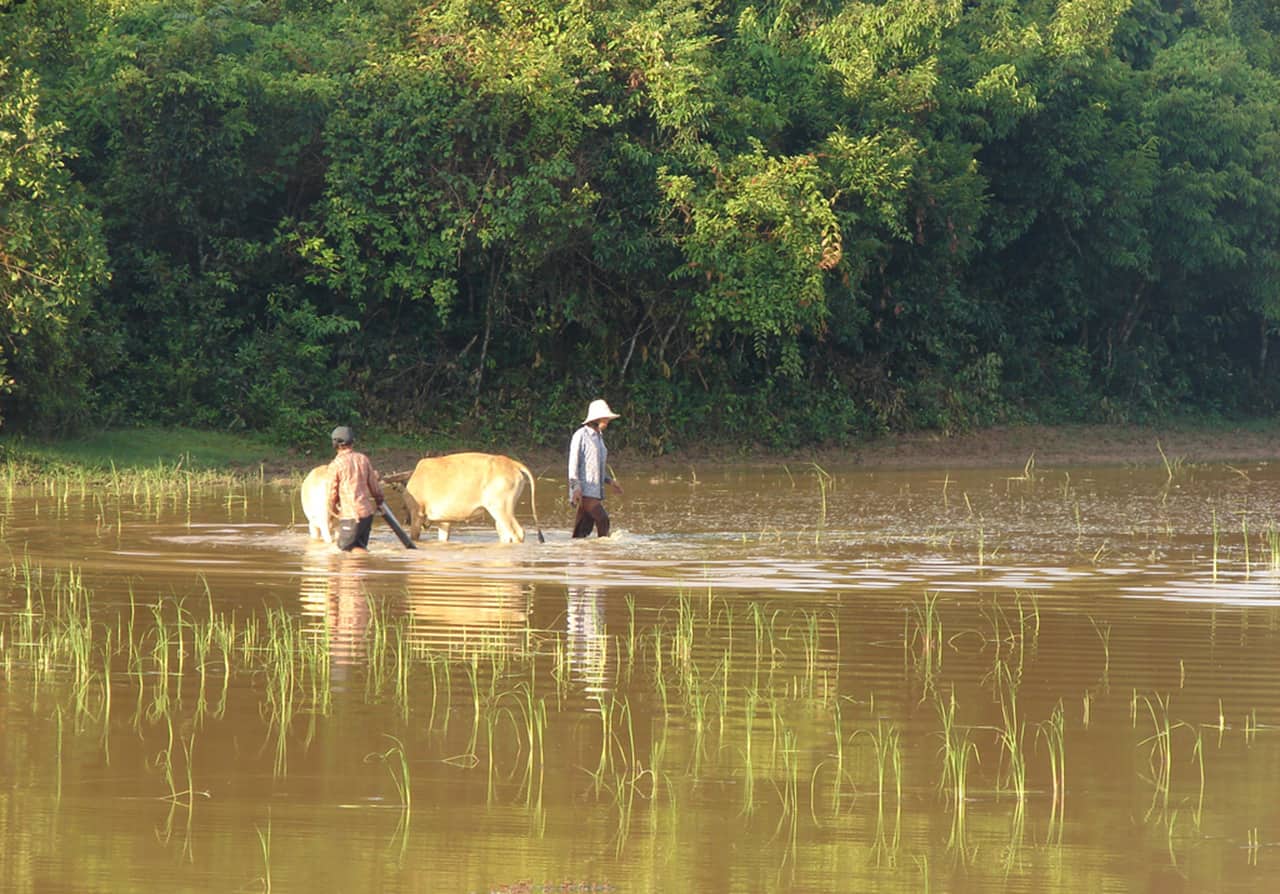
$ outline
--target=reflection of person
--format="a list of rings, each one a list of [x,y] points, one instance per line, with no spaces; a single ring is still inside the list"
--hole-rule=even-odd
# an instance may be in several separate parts
[[[607,690],[608,640],[605,625],[605,603],[602,589],[595,586],[570,586],[567,592],[568,599],[566,617],[567,655],[574,678],[583,682],[586,695],[598,701]]]
[[[342,550],[362,553],[366,552],[374,514],[385,498],[377,476],[368,457],[353,449],[354,435],[350,426],[339,426],[333,430],[331,437],[336,454],[329,467],[330,480],[328,501],[339,518],[337,545]]]
[[[299,597],[301,613],[329,645],[334,680],[344,676],[339,669],[363,661],[367,630],[371,617],[368,594],[366,588],[364,562],[354,557],[335,553],[322,543],[309,544],[303,560]]]
[[[364,566],[364,562],[331,555],[333,560],[342,564],[331,573],[329,598],[326,615],[333,664],[337,667],[356,664],[364,658],[366,635],[371,619],[370,598],[364,585],[363,569],[359,567],[341,567],[341,565]]]
[[[571,505],[577,508],[572,537],[579,538],[588,536],[594,526],[599,537],[609,536],[610,518],[603,505],[605,483],[609,485],[620,495],[624,491],[607,472],[607,450],[602,433],[613,419],[619,418],[603,399],[592,400],[582,425],[574,434],[569,448],[568,473]]]

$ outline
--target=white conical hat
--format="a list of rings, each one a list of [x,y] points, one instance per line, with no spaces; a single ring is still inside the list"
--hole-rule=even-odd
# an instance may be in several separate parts
[[[583,425],[599,419],[614,419],[619,418],[619,414],[614,413],[610,408],[606,401],[602,399],[595,399],[590,404],[586,417],[583,421]]]

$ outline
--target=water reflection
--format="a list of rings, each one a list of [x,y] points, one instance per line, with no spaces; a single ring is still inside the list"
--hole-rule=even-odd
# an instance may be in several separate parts
[[[442,576],[426,561],[421,571],[380,564],[375,557],[344,554],[325,544],[312,541],[303,552],[299,592],[300,612],[328,641],[335,668],[367,660],[371,622],[401,628],[399,634],[414,647],[443,652],[459,652],[471,649],[516,649],[526,644],[530,633],[529,618],[533,596],[533,583],[502,578],[503,573],[515,576],[519,569],[512,563],[505,569],[490,561],[485,567],[499,577]]]
[[[67,843],[53,860],[19,832],[0,863],[0,891],[32,892],[34,871],[52,871],[51,890],[110,889],[110,879],[147,872],[138,890],[175,890],[198,875],[244,890],[269,868],[288,889],[515,890],[506,880],[556,877],[565,866],[586,866],[630,889],[685,890],[694,876],[708,889],[1034,891],[1164,888],[1183,872],[1188,890],[1262,890],[1274,822],[1280,705],[1273,672],[1280,657],[1280,536],[1257,505],[1280,505],[1280,473],[1251,472],[1250,490],[1206,471],[1165,492],[1166,475],[1110,470],[1058,479],[973,472],[951,477],[832,470],[835,477],[731,470],[701,476],[707,500],[663,479],[627,488],[632,532],[588,544],[459,542],[403,552],[385,535],[364,559],[306,542],[286,495],[196,495],[184,520],[68,501],[0,503],[11,568],[0,581],[0,777],[19,780],[6,804],[12,825]],[[148,819],[166,790],[215,792],[196,801],[197,841],[191,868],[157,848]],[[284,601],[331,660],[346,697],[328,700],[326,669],[268,610]],[[401,804],[397,780],[413,789],[413,827],[393,868],[384,848]],[[203,691],[205,674],[227,704],[186,727],[178,697]],[[243,865],[268,845],[273,811],[278,843],[268,865]],[[396,744],[407,762],[368,761]],[[288,649],[269,648],[261,631],[281,634]],[[271,749],[254,752],[266,723]],[[312,847],[289,848],[298,828]],[[131,724],[140,735],[105,735]]]
[[[480,645],[495,647],[516,647],[527,641],[533,589],[532,584],[515,580],[475,576],[463,577],[443,577],[425,571],[406,574],[403,580],[405,606],[411,620],[410,639],[418,645],[441,650],[457,650]],[[497,574],[503,573],[502,567],[490,564],[489,568]],[[512,562],[509,572],[516,568]]]
[[[303,572],[299,588],[300,610],[328,640],[335,678],[341,678],[340,669],[364,660],[371,613],[366,581],[368,574],[366,558],[336,551],[328,544],[317,542],[308,545],[302,561]]]
[[[572,679],[579,684],[587,698],[598,703],[608,691],[608,638],[606,632],[604,591],[599,585],[582,584],[568,587],[566,619],[567,658]]]

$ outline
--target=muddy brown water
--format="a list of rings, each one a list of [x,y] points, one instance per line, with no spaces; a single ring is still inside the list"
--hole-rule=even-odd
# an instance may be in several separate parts
[[[482,521],[408,552],[377,522],[370,556],[355,559],[308,540],[295,488],[254,484],[217,492],[136,489],[102,493],[63,480],[0,490],[0,890],[7,892],[357,891],[505,892],[846,891],[1271,891],[1280,844],[1280,465],[1030,468],[888,471],[778,464],[698,470],[626,470],[627,496],[609,499],[615,537],[571,542],[562,481],[539,481],[539,511],[547,541],[530,540],[505,547]]]

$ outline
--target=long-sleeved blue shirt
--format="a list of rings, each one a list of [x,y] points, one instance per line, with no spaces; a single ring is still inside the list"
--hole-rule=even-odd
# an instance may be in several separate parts
[[[602,434],[591,426],[583,425],[574,434],[570,444],[568,462],[568,474],[570,497],[575,487],[580,488],[582,496],[600,499],[604,499],[603,486],[612,480],[607,471],[607,449]]]

